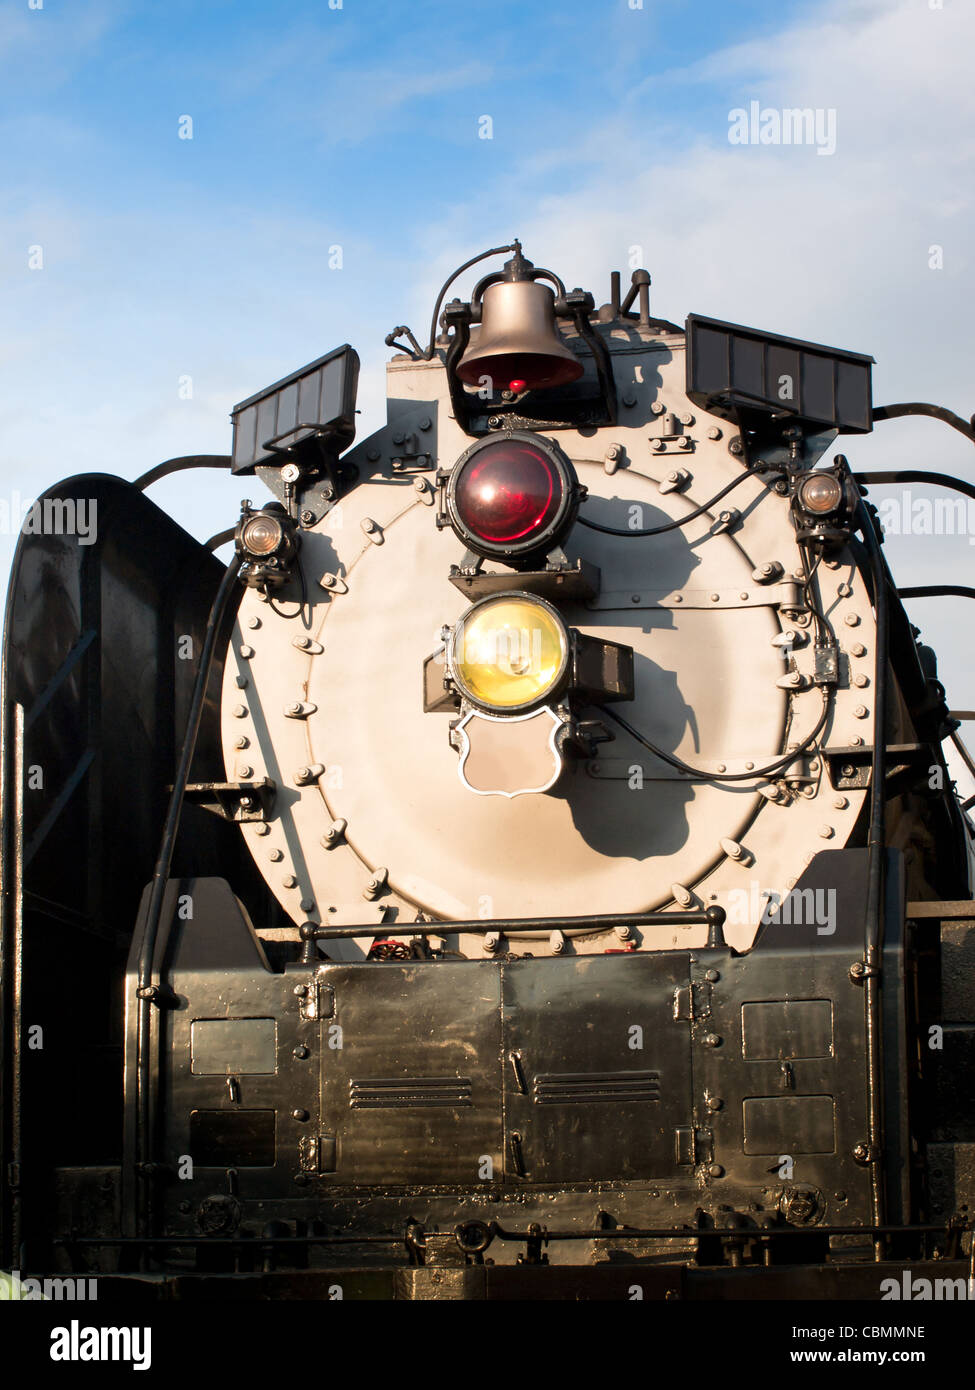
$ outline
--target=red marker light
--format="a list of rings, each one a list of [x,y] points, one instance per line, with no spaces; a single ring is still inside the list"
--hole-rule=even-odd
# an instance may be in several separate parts
[[[456,503],[460,519],[482,541],[505,544],[515,543],[543,530],[555,516],[563,496],[562,482],[548,457],[539,449],[520,440],[498,441],[467,464],[457,482]]]
[[[516,379],[509,382],[509,389],[516,394],[525,390],[527,385],[526,381],[520,379]]]

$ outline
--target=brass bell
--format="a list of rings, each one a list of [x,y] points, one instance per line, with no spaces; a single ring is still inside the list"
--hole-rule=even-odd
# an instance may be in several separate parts
[[[476,340],[468,347],[456,368],[456,375],[468,385],[481,386],[485,377],[491,380],[495,389],[519,392],[528,389],[560,386],[576,380],[583,374],[583,364],[562,341],[556,325],[554,292],[534,278],[539,272],[519,254],[506,264],[504,273],[489,277],[475,290],[472,302],[476,307],[483,286],[480,330]]]

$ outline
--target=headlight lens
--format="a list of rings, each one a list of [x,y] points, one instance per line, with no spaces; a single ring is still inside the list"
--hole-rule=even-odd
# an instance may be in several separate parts
[[[800,482],[798,489],[798,499],[801,506],[808,512],[818,515],[825,515],[837,509],[843,501],[843,489],[841,483],[833,474],[827,473],[811,474]]]
[[[552,521],[562,501],[564,486],[551,461],[541,450],[522,440],[498,440],[492,447],[485,447],[464,466],[456,484],[455,498],[458,515],[465,526],[480,540],[498,544],[516,543],[536,534]]]
[[[259,557],[270,555],[280,546],[284,534],[281,522],[272,516],[262,513],[252,517],[245,523],[240,532],[240,543],[249,554]]]
[[[485,599],[474,605],[455,627],[450,640],[449,660],[452,674],[458,687],[473,703],[489,709],[512,712],[538,704],[555,691],[565,673],[569,657],[568,630],[556,611],[547,603],[525,596],[506,594]]]

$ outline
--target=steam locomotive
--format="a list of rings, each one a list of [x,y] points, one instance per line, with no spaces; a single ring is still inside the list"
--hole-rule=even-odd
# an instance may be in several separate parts
[[[231,455],[171,459],[132,483],[99,473],[67,479],[37,502],[49,524],[24,529],[10,580],[3,651],[2,1258],[8,1268],[97,1274],[104,1293],[237,1289],[258,1296],[444,1298],[693,1297],[880,1295],[889,1271],[968,1278],[975,1174],[973,829],[943,754],[960,725],[901,598],[892,582],[869,489],[917,475],[973,495],[970,484],[941,475],[857,474],[831,445],[898,414],[931,413],[975,441],[972,425],[933,405],[873,406],[870,357],[691,314],[683,327],[651,315],[648,272],[613,276],[607,304],[532,264],[517,241],[468,260],[438,294],[425,346],[404,325],[389,335],[388,424],[356,444],[357,353],[343,345],[236,406]],[[215,466],[267,489],[228,530],[202,546],[144,495],[160,476]],[[446,296],[460,274],[502,255],[466,300]],[[82,539],[69,521],[85,506],[98,528]],[[228,566],[212,553],[233,538]]]

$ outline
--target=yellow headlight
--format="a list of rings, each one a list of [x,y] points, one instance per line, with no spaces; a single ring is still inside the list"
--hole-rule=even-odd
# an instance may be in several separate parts
[[[554,691],[564,675],[569,655],[568,631],[557,612],[548,604],[527,596],[508,594],[485,599],[475,604],[453,630],[450,646],[450,663],[455,682],[474,703],[493,709],[511,711],[537,704]]]

